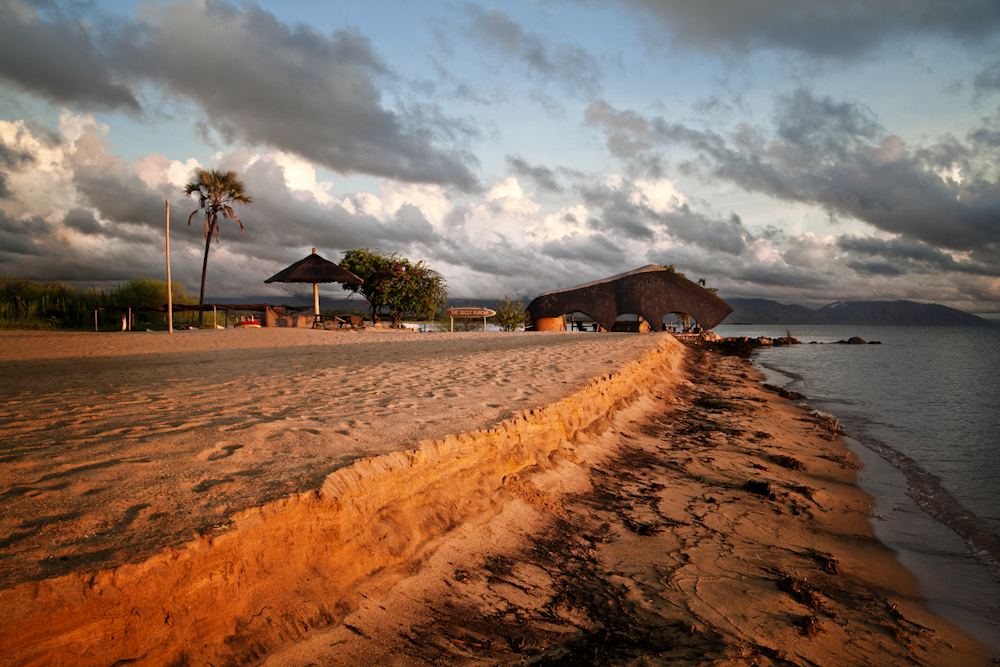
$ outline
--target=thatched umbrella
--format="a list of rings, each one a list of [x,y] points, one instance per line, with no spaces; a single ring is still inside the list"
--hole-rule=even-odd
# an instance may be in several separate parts
[[[316,254],[316,248],[313,248],[312,254],[290,266],[263,282],[267,283],[278,282],[293,283],[313,283],[315,315],[318,319],[320,313],[319,306],[318,283],[338,282],[343,283],[363,283],[361,278]]]

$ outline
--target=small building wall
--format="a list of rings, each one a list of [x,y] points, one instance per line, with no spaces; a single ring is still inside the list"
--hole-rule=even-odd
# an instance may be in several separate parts
[[[533,329],[536,331],[566,331],[565,316],[559,316],[557,317],[547,317],[539,318],[533,321]]]
[[[585,312],[605,329],[612,329],[619,314],[630,313],[639,315],[659,330],[667,313],[688,313],[704,328],[710,329],[722,321],[734,310],[714,293],[660,266],[650,265],[633,271],[582,285],[544,293],[535,298],[525,309],[535,322],[574,312]]]

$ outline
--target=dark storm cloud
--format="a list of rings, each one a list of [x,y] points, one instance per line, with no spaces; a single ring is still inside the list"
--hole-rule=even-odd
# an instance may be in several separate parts
[[[829,276],[809,270],[777,263],[760,263],[747,265],[740,270],[734,272],[733,278],[739,281],[761,285],[813,289],[828,287],[835,282],[833,276]]]
[[[530,178],[541,188],[546,191],[558,193],[564,191],[557,179],[556,174],[552,169],[539,165],[532,165],[519,155],[515,154],[506,156],[506,160],[509,171],[515,175]]]
[[[979,44],[1000,32],[1000,13],[994,0],[871,0],[864,2],[802,2],[798,0],[744,0],[738,3],[727,0],[629,0],[629,4],[644,14],[653,16],[670,34],[674,45],[708,51],[741,54],[760,49],[786,50],[822,58],[853,59],[863,57],[879,49],[888,41],[915,35],[928,35]]]
[[[792,94],[779,97],[775,117],[775,127],[778,137],[806,157],[819,155],[841,159],[851,150],[855,150],[879,136],[883,131],[872,112],[861,104],[837,101],[829,97],[816,97],[809,92],[799,89]]]
[[[0,256],[7,258],[12,256],[25,255],[43,257],[48,251],[48,247],[42,240],[52,232],[52,226],[39,216],[31,216],[19,219],[15,219],[0,209]]]
[[[163,212],[165,207],[163,199],[147,189],[146,185],[136,176],[130,173],[121,174],[96,165],[86,165],[77,169],[74,175],[74,182],[78,191],[86,200],[89,205],[99,211],[102,218],[114,222],[151,226],[163,224]],[[186,222],[178,211],[172,211],[172,222]]]
[[[392,77],[364,35],[347,30],[325,35],[303,24],[291,26],[253,4],[239,8],[221,1],[171,3],[148,8],[141,18],[129,24],[95,14],[85,23],[53,11],[42,16],[12,0],[0,0],[0,74],[36,95],[69,104],[140,110],[135,91],[151,82],[169,94],[190,100],[204,112],[205,122],[228,140],[260,144],[297,154],[341,173],[364,173],[407,181],[453,184],[470,191],[479,187],[470,169],[477,161],[467,152],[438,143],[459,143],[478,130],[468,122],[445,118],[433,105],[393,111],[384,106],[378,81]]]
[[[339,172],[362,172],[406,181],[450,183],[470,190],[477,185],[468,165],[475,162],[470,155],[438,147],[420,132],[440,130],[440,122],[430,129],[385,108],[375,79],[388,73],[367,37],[352,31],[338,31],[329,36],[304,25],[289,26],[253,4],[238,8],[222,2],[182,3],[159,6],[144,29],[117,44],[124,61],[137,73],[197,103],[205,112],[209,123],[225,136],[268,145],[293,152]],[[417,126],[406,128],[410,120]]]
[[[858,272],[871,275],[894,276],[898,276],[907,273],[903,269],[889,262],[876,260],[874,261],[852,261],[848,262],[848,266]]]
[[[995,275],[1000,273],[1000,261],[993,257],[993,265],[976,261],[957,261],[952,255],[921,242],[902,238],[884,239],[844,235],[837,239],[837,246],[841,249],[858,256],[883,258],[876,265],[891,264],[898,273],[933,270],[966,273],[976,275]],[[858,263],[867,266],[868,260]],[[856,268],[853,262],[851,268]]]
[[[68,227],[86,235],[100,235],[104,233],[104,228],[96,219],[91,210],[77,208],[69,211],[64,218],[63,224]]]
[[[985,94],[1000,92],[1000,59],[985,68],[977,74],[973,81],[974,87],[978,93]]]
[[[602,209],[602,215],[595,219],[592,226],[601,231],[635,240],[650,242],[654,240],[656,235],[651,223],[657,222],[654,215],[647,208],[632,202],[631,193],[625,189],[613,187],[602,183],[581,188],[581,194],[588,207]]]
[[[591,264],[597,264],[607,267],[620,267],[628,258],[625,250],[602,234],[594,234],[585,236],[567,236],[557,241],[550,241],[541,246],[540,251],[552,259],[561,260],[569,260]]]
[[[466,5],[466,11],[471,18],[470,38],[522,63],[534,75],[544,81],[556,81],[561,83],[569,93],[591,98],[600,91],[601,68],[596,59],[582,48],[568,44],[553,44],[542,35],[526,30],[501,9],[486,10],[476,5]]]
[[[617,187],[604,183],[594,184],[581,188],[581,193],[588,207],[601,209],[602,213],[594,222],[596,228],[604,232],[640,241],[653,241],[660,235],[666,235],[677,240],[733,255],[741,255],[746,249],[745,237],[748,233],[739,217],[734,214],[726,219],[718,219],[693,211],[686,203],[667,210],[655,210],[641,201],[638,186],[630,181],[625,181]]]
[[[666,225],[674,237],[689,243],[693,243],[707,249],[720,251],[732,255],[739,255],[746,251],[745,236],[747,232],[739,216],[734,214],[725,219],[716,219],[693,211],[685,204],[675,211],[660,214],[660,218]]]
[[[164,264],[164,199],[170,198],[173,277],[194,289],[200,281],[204,247],[203,214],[197,210],[189,227],[187,220],[198,204],[172,185],[152,187],[132,173],[122,159],[98,153],[88,153],[81,164],[70,164],[68,175],[84,205],[71,210],[55,223],[36,216],[13,217],[0,210],[0,272],[46,280],[85,281],[89,285],[125,280],[140,275],[161,275]],[[282,168],[269,157],[250,162],[248,153],[225,159],[220,168],[238,170],[254,200],[252,205],[235,209],[246,228],[243,234],[235,222],[223,221],[219,241],[213,240],[206,288],[209,294],[262,294],[263,278],[302,258],[314,246],[335,262],[347,249],[373,247],[420,257],[425,249],[442,245],[443,239],[417,208],[406,203],[387,221],[349,210],[339,204],[323,205],[288,188]]]
[[[237,254],[275,263],[275,271],[301,258],[313,247],[325,248],[331,261],[337,261],[342,251],[367,247],[376,247],[388,252],[407,251],[419,247],[430,247],[441,243],[441,237],[418,209],[405,203],[391,219],[383,221],[367,214],[350,211],[338,204],[322,205],[310,197],[303,198],[288,189],[282,168],[271,159],[261,159],[249,165],[238,160],[222,165],[239,171],[254,201],[250,207],[236,211],[246,227],[245,233],[240,233],[238,225],[230,224],[223,229],[220,245]],[[194,209],[195,202],[183,198],[178,206],[186,212]],[[194,224],[201,234],[200,216],[196,216]]]
[[[123,109],[138,112],[140,106],[132,92],[109,62],[108,54],[100,48],[86,23],[63,15],[55,5],[45,4],[49,17],[42,17],[32,5],[14,0],[0,0],[0,76],[12,82],[27,92],[57,103],[78,105],[84,108]]]
[[[760,192],[781,200],[817,204],[831,215],[855,218],[883,230],[942,248],[1000,255],[1000,192],[992,175],[994,152],[988,141],[993,131],[990,124],[969,135],[964,143],[948,136],[926,149],[910,150],[898,137],[885,134],[866,107],[852,103],[842,103],[801,90],[777,100],[774,136],[763,136],[745,127],[726,137],[626,111],[617,111],[604,102],[595,103],[587,110],[586,121],[604,131],[610,152],[630,162],[680,144],[697,155],[689,170],[706,178],[728,181],[750,192]],[[961,182],[940,175],[957,167],[961,172]]]
[[[28,153],[14,149],[8,146],[0,140],[0,198],[9,198],[12,194],[8,188],[7,183],[9,172],[19,170],[25,166],[34,163],[34,157]]]

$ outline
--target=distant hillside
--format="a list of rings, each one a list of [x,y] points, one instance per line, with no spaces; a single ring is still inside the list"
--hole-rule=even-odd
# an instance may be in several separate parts
[[[747,298],[730,298],[724,300],[735,310],[725,319],[724,324],[770,324],[779,325],[828,324],[827,316],[820,312],[798,305],[785,305],[772,300]]]
[[[907,301],[877,301],[875,302],[836,302],[823,307],[818,312],[824,314],[831,324],[926,326],[954,326],[969,327],[992,326],[991,322],[980,317],[938,304],[924,304]]]
[[[980,317],[938,304],[924,304],[908,301],[839,301],[815,310],[797,305],[786,305],[767,299],[730,298],[725,300],[735,309],[723,324],[767,324],[780,325],[835,324],[905,326],[958,326],[965,327],[992,326],[991,322]]]

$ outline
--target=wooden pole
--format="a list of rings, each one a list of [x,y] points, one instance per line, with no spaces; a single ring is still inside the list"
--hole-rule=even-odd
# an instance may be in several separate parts
[[[313,283],[314,301],[314,324],[320,321],[319,297],[318,296],[318,283]],[[312,254],[316,254],[316,249],[315,246],[312,250]]]
[[[216,305],[213,305],[213,328],[217,328],[217,309]]]
[[[166,206],[166,268],[167,274],[168,306],[167,316],[168,320],[168,331],[171,335],[173,332],[172,301],[172,287],[171,280],[170,257],[169,228],[169,200],[165,200]]]
[[[99,310],[95,309],[95,332],[99,331],[98,330],[98,311]]]

